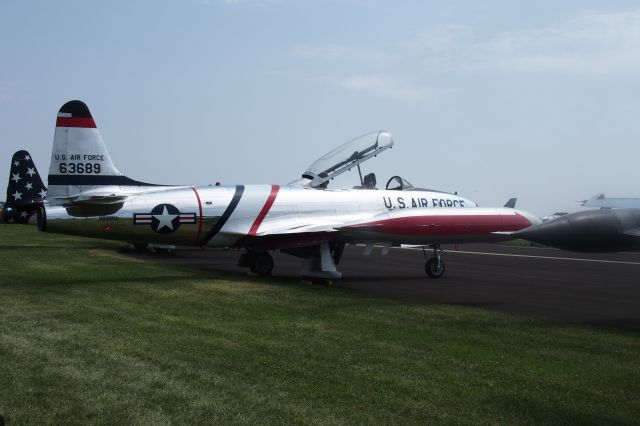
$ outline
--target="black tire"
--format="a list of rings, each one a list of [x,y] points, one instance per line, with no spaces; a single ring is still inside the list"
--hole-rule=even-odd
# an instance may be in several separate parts
[[[274,262],[272,257],[269,253],[265,252],[261,252],[256,254],[255,253],[251,267],[251,271],[261,276],[270,276],[274,267]]]
[[[445,265],[442,259],[438,262],[438,258],[434,256],[427,260],[425,267],[425,271],[428,276],[432,278],[440,278],[444,274],[445,270]],[[438,265],[439,262],[439,267]]]

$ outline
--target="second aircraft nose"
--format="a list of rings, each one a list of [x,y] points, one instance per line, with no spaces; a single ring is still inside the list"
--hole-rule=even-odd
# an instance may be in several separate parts
[[[535,225],[517,232],[516,236],[523,239],[537,243],[557,247],[567,244],[571,238],[571,227],[569,222],[566,218],[562,217],[557,219]]]
[[[612,210],[590,210],[592,211],[576,212],[520,231],[515,235],[519,238],[554,247],[568,250],[584,252],[601,252],[627,250],[638,244],[630,236],[625,234],[628,229],[637,227],[640,222],[640,216],[636,211]]]

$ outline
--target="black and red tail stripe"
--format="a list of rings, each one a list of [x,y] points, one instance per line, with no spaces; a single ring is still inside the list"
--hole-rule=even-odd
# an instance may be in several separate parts
[[[234,194],[230,203],[225,210],[220,218],[216,222],[212,228],[204,237],[200,242],[199,245],[202,246],[206,245],[213,238],[217,235],[233,213],[241,199],[245,189],[244,185],[237,185]]]
[[[66,127],[89,128],[95,128],[97,127],[87,105],[81,101],[77,100],[73,100],[66,103],[60,108],[56,122],[56,127]]]

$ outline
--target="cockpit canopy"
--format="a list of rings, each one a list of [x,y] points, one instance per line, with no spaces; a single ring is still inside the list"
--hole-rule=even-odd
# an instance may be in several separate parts
[[[385,131],[378,131],[369,133],[349,141],[326,154],[309,166],[302,176],[303,178],[311,180],[307,185],[314,188],[325,187],[328,181],[386,150],[394,145],[391,134]]]
[[[401,190],[399,191],[408,190],[412,190],[416,188],[413,185],[405,179],[399,176],[394,176],[389,179],[386,185],[385,189],[390,190]]]

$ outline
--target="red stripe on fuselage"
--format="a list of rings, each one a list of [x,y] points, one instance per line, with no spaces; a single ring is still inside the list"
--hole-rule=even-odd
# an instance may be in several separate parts
[[[203,223],[202,210],[202,206],[201,201],[199,195],[197,191],[194,187],[192,187],[197,199],[199,210],[199,223],[197,235],[196,239],[196,243],[197,245],[200,241],[201,234]]]
[[[247,235],[256,235],[257,232],[261,224],[272,206],[279,191],[280,185],[272,185],[270,193],[265,204],[260,212],[256,218]]]
[[[435,216],[419,216],[395,218],[370,222],[346,227],[343,229],[381,234],[400,235],[428,235],[433,236],[454,235],[477,235],[490,234],[494,232],[513,232],[530,226],[532,222],[518,214],[513,215],[467,215]]]
[[[95,128],[97,127],[93,119],[94,118],[80,117],[57,117],[56,127],[66,127],[89,128]]]

